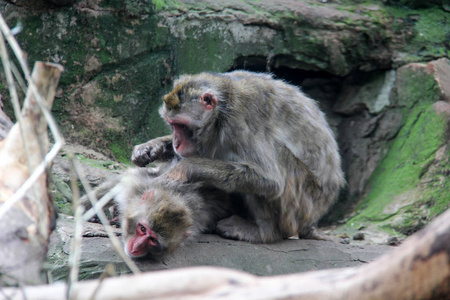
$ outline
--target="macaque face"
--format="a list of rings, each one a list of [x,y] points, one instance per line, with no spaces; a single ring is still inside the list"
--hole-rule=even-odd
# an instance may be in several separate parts
[[[197,153],[196,140],[197,131],[201,129],[203,121],[209,117],[217,105],[217,97],[212,93],[204,92],[200,89],[196,89],[192,87],[183,87],[180,83],[173,91],[164,97],[165,104],[161,110],[161,114],[167,123],[172,127],[173,137],[173,145],[174,149],[180,156],[185,157],[193,156]]]
[[[143,194],[142,198],[133,199],[131,202],[136,205],[129,205],[129,213],[125,211],[122,223],[123,230],[124,248],[126,254],[132,258],[137,258],[147,256],[157,256],[172,251],[178,247],[185,238],[191,224],[190,213],[186,207],[180,204],[179,196],[157,189],[147,191]]]
[[[126,242],[125,247],[125,251],[127,255],[133,258],[143,257],[150,253],[161,253],[162,249],[161,245],[156,235],[149,227],[144,221],[136,223],[135,234],[130,237]]]

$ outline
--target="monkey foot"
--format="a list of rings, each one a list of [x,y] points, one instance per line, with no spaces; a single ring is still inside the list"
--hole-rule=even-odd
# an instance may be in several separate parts
[[[236,240],[240,240],[254,242],[262,242],[259,232],[258,227],[252,223],[238,216],[235,215],[228,218],[219,221],[216,227],[216,233],[221,236],[225,238]]]

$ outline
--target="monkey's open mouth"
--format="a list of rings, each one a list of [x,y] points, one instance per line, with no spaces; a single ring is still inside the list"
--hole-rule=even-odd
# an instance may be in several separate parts
[[[182,156],[187,156],[191,154],[192,154],[193,148],[192,142],[193,132],[189,127],[183,124],[175,123],[172,124],[173,130],[173,145],[176,151]]]

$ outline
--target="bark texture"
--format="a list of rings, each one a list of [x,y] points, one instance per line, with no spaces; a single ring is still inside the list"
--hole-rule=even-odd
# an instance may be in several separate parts
[[[46,173],[43,173],[19,201],[7,210],[1,218],[0,227],[0,269],[2,285],[17,284],[21,283],[32,284],[43,283],[45,279],[41,278],[41,270],[42,262],[46,255],[51,228],[55,221],[52,201],[49,197],[47,190],[48,182]],[[49,144],[47,130],[47,124],[35,97],[30,88],[22,110],[22,124],[17,123],[11,129],[8,135],[0,144],[0,210],[5,209],[12,197],[21,187],[41,162],[48,150]],[[53,102],[56,89],[62,69],[59,65],[37,62],[33,71],[32,78],[46,107],[50,108]]]

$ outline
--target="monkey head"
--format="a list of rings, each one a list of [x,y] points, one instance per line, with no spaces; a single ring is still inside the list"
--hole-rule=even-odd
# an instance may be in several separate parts
[[[126,254],[131,257],[135,258],[147,256],[158,256],[174,250],[179,247],[184,240],[189,234],[189,230],[193,223],[189,209],[185,206],[180,198],[181,196],[174,193],[170,193],[159,189],[145,191],[140,199],[136,199],[129,201],[127,210],[123,212],[124,215],[122,220],[124,247]]]
[[[206,134],[208,120],[214,120],[218,109],[219,94],[209,81],[199,80],[193,80],[188,75],[179,79],[175,84],[174,90],[170,93],[164,96],[164,105],[160,108],[160,113],[166,122],[171,126],[173,133],[173,146],[176,153],[183,157],[196,156],[200,145],[197,144],[198,136],[202,134]]]

